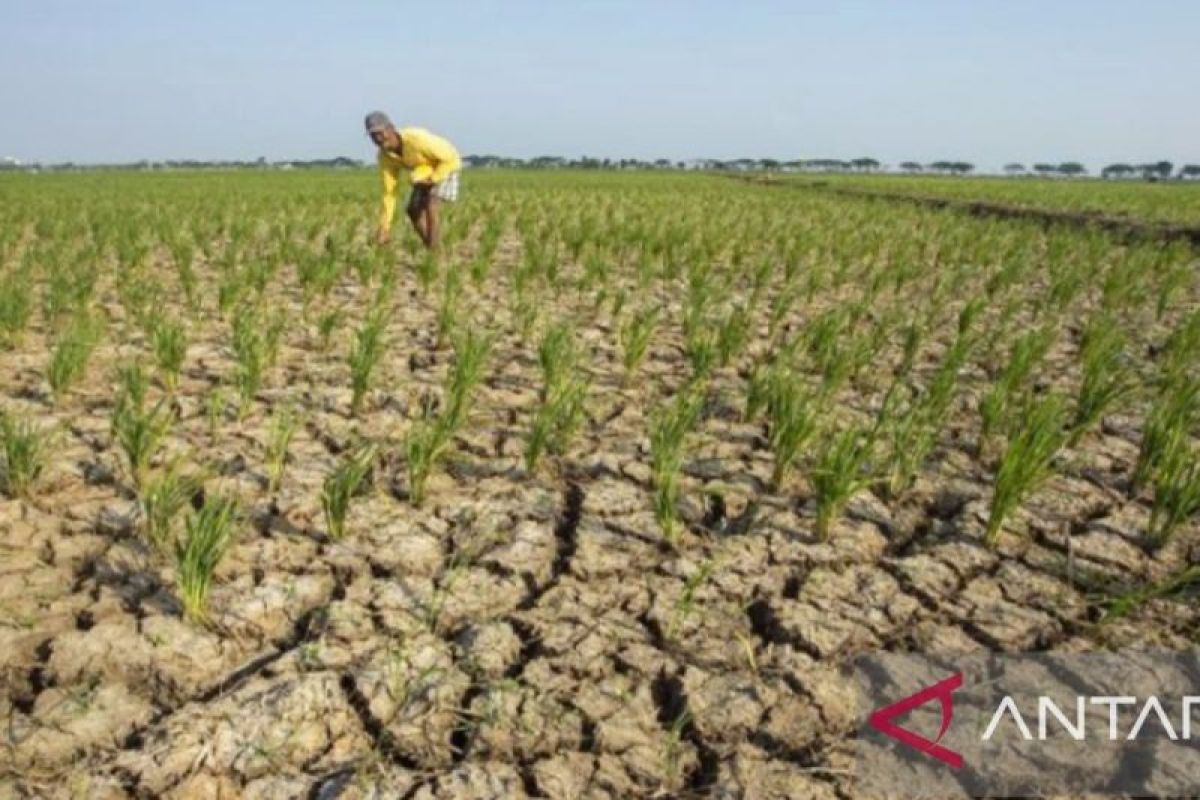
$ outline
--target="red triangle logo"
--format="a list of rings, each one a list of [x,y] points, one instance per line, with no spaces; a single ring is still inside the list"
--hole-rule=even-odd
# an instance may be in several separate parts
[[[953,692],[963,685],[963,673],[958,673],[927,687],[897,702],[874,711],[867,720],[870,726],[880,732],[922,752],[956,769],[962,768],[964,761],[962,756],[939,743],[951,724],[953,716]],[[892,723],[894,718],[925,704],[936,699],[940,704],[942,715],[942,724],[936,739],[931,740]]]

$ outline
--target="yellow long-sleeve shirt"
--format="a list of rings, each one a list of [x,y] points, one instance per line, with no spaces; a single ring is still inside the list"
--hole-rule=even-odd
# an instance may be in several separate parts
[[[397,154],[380,148],[377,158],[383,189],[380,225],[382,229],[390,229],[395,210],[400,170],[405,169],[410,170],[410,182],[415,183],[433,182],[439,183],[461,168],[461,159],[455,147],[447,140],[417,126],[398,129],[402,141],[401,152]]]

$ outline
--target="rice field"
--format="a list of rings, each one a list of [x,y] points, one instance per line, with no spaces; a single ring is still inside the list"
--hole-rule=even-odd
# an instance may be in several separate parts
[[[803,183],[823,182],[831,186],[908,196],[938,198],[966,202],[988,202],[1028,209],[1112,218],[1151,224],[1167,224],[1193,227],[1200,226],[1200,181],[1168,181],[1149,183],[1143,180],[1071,180],[981,177],[976,178],[894,175],[797,175],[787,177],[788,181]]]
[[[1195,648],[1200,641],[1200,444],[1200,252],[1184,243],[1130,242],[1087,227],[979,218],[903,203],[757,185],[708,174],[467,171],[462,201],[448,210],[442,255],[424,254],[410,231],[386,249],[371,245],[377,189],[373,172],[0,175],[0,775],[0,797],[853,798],[854,692],[845,665],[868,650],[942,652]],[[1028,182],[1011,184],[1031,203],[1195,221],[1194,188]],[[904,180],[917,191],[941,192],[943,181]],[[952,181],[966,192],[1000,183]]]

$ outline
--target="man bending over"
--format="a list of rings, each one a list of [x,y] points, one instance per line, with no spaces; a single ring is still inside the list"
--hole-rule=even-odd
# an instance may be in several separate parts
[[[365,117],[365,125],[370,138],[379,147],[377,159],[383,187],[382,206],[376,240],[381,245],[390,241],[390,231],[395,209],[400,169],[409,170],[412,187],[407,204],[407,214],[425,246],[432,250],[437,250],[439,239],[439,205],[441,201],[457,201],[461,159],[453,145],[445,139],[418,127],[396,128],[385,113],[376,110]]]

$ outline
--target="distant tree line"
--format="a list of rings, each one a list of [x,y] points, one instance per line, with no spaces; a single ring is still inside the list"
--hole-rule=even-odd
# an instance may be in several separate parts
[[[262,169],[348,169],[364,167],[364,162],[344,156],[324,159],[268,161],[263,157],[252,161],[234,160],[201,160],[193,159],[156,161],[142,160],[134,162],[107,164],[81,164],[66,162],[46,164],[30,163],[25,164],[13,161],[0,162],[0,171],[76,171],[97,169],[137,171],[218,169],[223,170]]]

